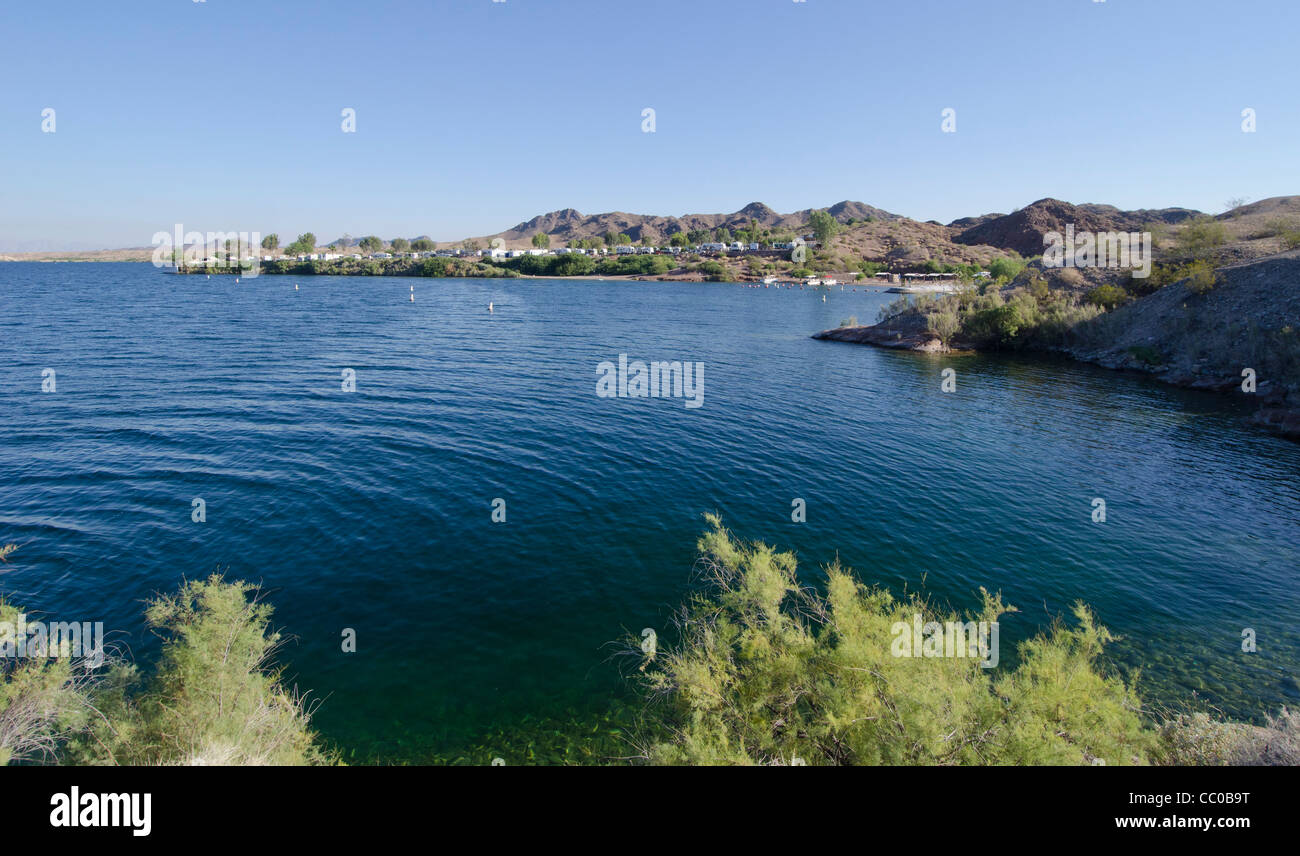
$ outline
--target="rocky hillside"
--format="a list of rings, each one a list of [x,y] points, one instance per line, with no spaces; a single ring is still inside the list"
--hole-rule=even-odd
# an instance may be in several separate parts
[[[1230,394],[1258,406],[1254,420],[1286,436],[1300,438],[1300,249],[1218,267],[1209,290],[1193,288],[1190,279],[1179,280],[1101,315],[1096,308],[1072,322],[1056,344],[1024,344],[1024,348],[1063,351],[1074,358],[1112,368],[1146,372],[1167,383]],[[909,309],[871,326],[847,326],[816,333],[813,338],[928,352],[948,351],[937,330],[937,306]],[[967,347],[967,327],[949,341],[956,347]],[[1013,284],[1005,294],[1025,298],[1029,295]],[[1248,375],[1256,383],[1253,392],[1242,389]],[[959,298],[944,298],[952,309]]]
[[[1173,284],[1084,324],[1078,331],[1080,343],[1067,349],[1076,358],[1113,368],[1141,370],[1170,383],[1242,395],[1243,370],[1254,369],[1260,406],[1259,420],[1292,436],[1300,436],[1300,251],[1292,251],[1218,269],[1214,287],[1204,295],[1191,292],[1186,281]]]
[[[1044,198],[1008,215],[991,215],[954,221],[948,226],[953,233],[952,241],[961,244],[991,246],[1029,256],[1041,255],[1044,247],[1043,236],[1049,232],[1064,232],[1066,224],[1073,224],[1075,232],[1144,231],[1150,223],[1175,224],[1180,223],[1201,213],[1190,209],[1176,208],[1123,211],[1113,206],[1092,204],[1076,205],[1053,198]]]
[[[781,215],[762,203],[754,202],[731,214],[689,214],[678,217],[611,212],[587,216],[571,208],[540,215],[497,234],[473,239],[483,243],[499,237],[511,248],[525,245],[539,232],[550,236],[552,246],[561,246],[572,240],[599,238],[608,232],[628,234],[635,243],[647,238],[656,244],[665,244],[670,235],[680,232],[725,228],[732,230],[749,228],[752,222],[772,230],[796,232],[805,227],[814,208]],[[869,219],[884,221],[905,220],[900,216],[860,202],[844,201],[825,209],[841,223]]]
[[[832,270],[853,270],[858,266],[850,260],[861,259],[884,262],[895,270],[905,270],[922,265],[931,260],[944,264],[971,264],[987,265],[994,257],[1006,255],[1006,251],[993,246],[974,244],[969,245],[953,243],[951,229],[937,223],[920,222],[906,218],[898,218],[891,220],[876,219],[857,223],[843,230],[831,240],[829,251],[844,261],[841,265],[830,265]]]

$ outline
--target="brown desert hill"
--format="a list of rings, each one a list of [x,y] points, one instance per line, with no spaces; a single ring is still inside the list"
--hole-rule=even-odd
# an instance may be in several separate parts
[[[944,264],[978,264],[985,267],[995,257],[1007,255],[1005,251],[992,246],[979,244],[957,244],[953,242],[951,228],[932,222],[918,222],[904,217],[890,220],[873,219],[866,221],[859,221],[844,229],[832,239],[829,250],[840,257],[883,260],[896,270],[915,268],[931,260]],[[849,270],[854,266],[846,263],[841,267],[833,267],[834,270]]]
[[[1081,210],[1114,220],[1119,229],[1131,231],[1139,230],[1148,225],[1155,223],[1170,225],[1178,224],[1202,214],[1200,211],[1178,207],[1155,209],[1122,210],[1114,206],[1101,204],[1086,203],[1078,206]]]
[[[1300,195],[1271,197],[1248,204],[1243,204],[1222,214],[1218,215],[1217,219],[1240,220],[1256,216],[1293,216],[1300,215]]]
[[[1215,219],[1223,224],[1230,240],[1247,242],[1277,237],[1286,233],[1300,231],[1300,195],[1273,197],[1239,206],[1219,215]]]
[[[1048,232],[1064,232],[1066,224],[1072,224],[1076,232],[1142,231],[1147,224],[1154,222],[1178,224],[1200,213],[1189,209],[1176,208],[1123,211],[1113,206],[1092,204],[1076,205],[1053,198],[1044,198],[1008,215],[978,218],[975,224],[958,232],[952,240],[961,244],[982,244],[1014,251],[1024,256],[1041,255],[1044,246],[1043,237]]]
[[[537,216],[501,234],[504,239],[507,235],[529,237],[538,233],[557,234],[562,230],[572,228],[587,218],[575,209],[571,208],[560,210]]]
[[[949,229],[959,233],[967,230],[973,227],[1007,216],[1002,213],[989,213],[984,215],[969,217],[965,217],[955,220],[948,224]]]
[[[1123,213],[1129,221],[1143,218],[1163,216],[1166,220],[1150,219],[1139,229],[1153,232],[1154,258],[1159,263],[1175,265],[1190,262],[1200,256],[1208,258],[1216,267],[1227,268],[1278,255],[1300,246],[1300,196],[1279,196],[1236,207],[1212,218],[1201,215],[1194,217],[1183,216],[1184,209],[1145,210]],[[1080,295],[1097,286],[1105,284],[1123,286],[1128,278],[1127,271],[1112,269],[1044,268],[1041,259],[1035,259],[1015,285],[1026,285],[1033,276],[1044,276],[1051,287]],[[1220,227],[1222,242],[1199,250],[1184,245],[1185,231],[1196,227],[1204,219],[1213,219]],[[1090,206],[1104,211],[1108,206]]]
[[[1223,243],[1210,249],[1216,265],[1222,267],[1248,262],[1287,252],[1300,246],[1300,195],[1273,197],[1236,207],[1211,219],[1221,228]],[[1184,232],[1206,219],[1203,215],[1198,219],[1182,221],[1166,227],[1156,240],[1157,256],[1176,261],[1187,261],[1197,252],[1183,245]]]
[[[805,227],[814,209],[806,209],[782,215],[761,202],[753,202],[730,214],[688,214],[680,216],[642,215],[618,211],[587,216],[571,208],[540,215],[502,232],[473,239],[484,245],[497,237],[509,248],[524,246],[539,232],[550,236],[552,246],[561,246],[570,241],[600,238],[608,232],[627,234],[635,242],[647,239],[656,244],[665,244],[670,236],[679,232],[725,228],[731,230],[746,229],[754,222],[766,229],[795,232]],[[869,219],[887,221],[907,219],[896,214],[859,202],[845,200],[825,209],[842,224]]]
[[[886,221],[908,219],[902,216],[863,203],[846,200],[831,206],[826,210],[841,223],[866,220],[879,220]],[[805,222],[814,209],[807,209],[798,213]]]

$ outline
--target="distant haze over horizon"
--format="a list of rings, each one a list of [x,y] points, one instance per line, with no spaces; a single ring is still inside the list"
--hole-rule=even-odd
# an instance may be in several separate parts
[[[429,236],[441,243],[498,233],[538,215],[570,209],[663,216],[735,212],[757,200],[781,213],[854,200],[923,222],[1011,212],[1043,197],[1133,209],[1182,207],[1217,213],[1231,200],[1287,195],[1300,128],[1290,61],[1300,8],[1287,0],[1245,0],[1230,7],[1209,0],[940,2],[876,5],[838,0],[727,0],[618,5],[595,0],[442,3],[395,0],[373,15],[337,0],[259,5],[247,0],[169,5],[166,14],[127,16],[111,4],[75,0],[62,4],[31,4],[6,17],[0,72],[19,85],[0,106],[0,253],[147,247],[155,231],[275,231],[284,245],[308,230],[325,242],[343,235]]]

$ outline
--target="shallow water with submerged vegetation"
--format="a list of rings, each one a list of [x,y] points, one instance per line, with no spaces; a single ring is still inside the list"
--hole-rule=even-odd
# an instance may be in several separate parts
[[[632,698],[606,643],[649,626],[668,636],[668,615],[689,589],[702,512],[717,510],[737,535],[796,550],[808,582],[836,555],[868,582],[926,593],[957,608],[975,607],[982,584],[1022,609],[1002,621],[1005,650],[1085,600],[1121,639],[1107,651],[1149,702],[1177,707],[1193,700],[1250,720],[1299,700],[1300,446],[1244,426],[1245,409],[1231,400],[1060,359],[1011,355],[923,355],[823,343],[807,338],[851,315],[870,320],[890,298],[876,290],[779,291],[718,284],[314,277],[308,280],[165,277],[146,264],[9,265],[0,269],[5,381],[0,429],[0,526],[24,556],[0,582],[12,599],[58,620],[102,620],[141,659],[155,650],[139,614],[142,599],[219,568],[265,585],[279,624],[296,638],[283,652],[291,679],[323,699],[315,724],[354,760],[517,759],[523,745],[616,746],[627,719],[610,706]],[[597,365],[619,357],[704,363],[703,407],[687,409],[681,399],[609,399],[596,396]],[[956,369],[956,392],[941,392],[941,369]],[[807,522],[790,521],[794,498],[807,501]],[[356,630],[357,653],[341,652],[343,629]],[[57,391],[40,393],[44,368],[56,370]],[[493,499],[506,499],[507,522],[492,523]],[[1106,499],[1107,521],[1092,522],[1092,499]],[[191,521],[193,498],[205,499],[207,522]],[[342,369],[356,370],[356,392],[341,391]],[[1254,630],[1259,650],[1242,652],[1242,630]]]

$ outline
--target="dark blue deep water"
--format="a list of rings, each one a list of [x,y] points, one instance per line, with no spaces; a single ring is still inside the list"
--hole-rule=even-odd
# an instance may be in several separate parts
[[[796,550],[810,581],[837,554],[870,583],[924,590],[959,609],[974,605],[982,584],[1022,609],[1003,621],[1003,646],[1047,624],[1081,598],[1123,639],[1110,649],[1115,665],[1129,673],[1140,665],[1143,696],[1164,705],[1195,697],[1238,717],[1257,717],[1300,698],[1300,446],[1245,427],[1246,404],[1066,361],[1003,355],[931,357],[811,340],[808,335],[850,316],[871,320],[887,297],[876,292],[763,290],[720,284],[491,280],[167,276],[144,264],[0,264],[0,541],[23,545],[11,564],[0,567],[0,592],[57,620],[102,620],[143,661],[157,650],[140,616],[146,598],[217,569],[264,584],[291,641],[282,654],[290,677],[323,701],[315,724],[358,758],[412,759],[452,750],[486,731],[554,715],[593,716],[624,689],[605,642],[665,621],[687,592],[702,512],[718,510],[736,534]],[[681,399],[598,399],[596,364],[619,356],[704,362],[704,407],[688,410]],[[957,392],[940,392],[940,370],[957,369]],[[340,652],[342,629],[356,629],[359,652]],[[792,498],[807,500],[807,523],[790,522]],[[1092,498],[1107,500],[1107,522],[1092,522]],[[1242,629],[1255,630],[1259,651],[1241,652]],[[207,523],[191,522],[193,498],[206,501]],[[507,522],[492,523],[491,502],[506,500]],[[342,369],[356,370],[356,392],[341,391]],[[45,368],[55,370],[56,392],[40,391]]]

